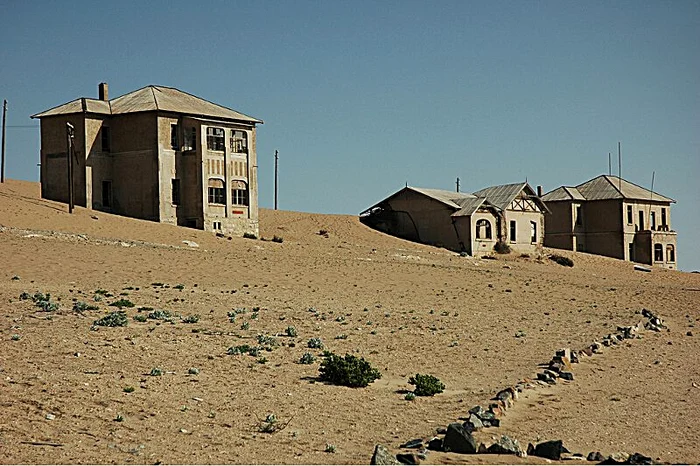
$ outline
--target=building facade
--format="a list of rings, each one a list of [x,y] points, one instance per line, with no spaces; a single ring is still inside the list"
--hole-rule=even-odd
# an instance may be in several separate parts
[[[472,255],[492,252],[497,242],[508,244],[515,251],[523,253],[535,252],[542,248],[545,227],[543,214],[546,207],[526,182],[485,188],[472,194],[411,187],[405,187],[361,213],[360,220],[365,224],[380,231],[409,240],[442,247]]]
[[[230,234],[258,233],[258,198],[256,150],[256,125],[262,121],[173,88],[160,86],[148,86],[109,101],[107,83],[100,83],[98,99],[80,98],[32,116],[41,122],[41,189],[43,198],[68,203],[69,192],[68,161],[72,159],[74,201],[76,205],[121,215]],[[70,159],[67,131],[68,123],[74,127]]]
[[[542,198],[550,212],[545,218],[545,245],[549,247],[592,253],[634,262],[673,269],[677,269],[677,233],[672,229],[670,207],[674,200],[615,176],[602,175],[574,187],[562,186],[546,194]]]

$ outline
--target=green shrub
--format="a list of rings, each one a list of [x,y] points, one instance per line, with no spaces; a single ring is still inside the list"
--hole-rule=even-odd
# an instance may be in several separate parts
[[[415,385],[414,395],[419,396],[433,396],[438,393],[442,393],[446,386],[437,378],[431,375],[426,375],[416,374],[416,377],[409,377],[409,384]]]
[[[198,375],[200,371],[199,370],[199,369],[195,367],[192,367],[188,369],[188,374],[193,375]]]
[[[182,290],[183,290],[185,286],[183,285],[185,284],[178,284],[174,286],[173,289]]]
[[[559,255],[554,254],[549,256],[549,259],[563,266],[572,267],[574,266],[574,261],[569,258]]]
[[[302,355],[302,356],[299,361],[299,364],[312,364],[314,363],[316,359],[314,355],[308,352],[307,352]]]
[[[190,315],[180,319],[184,322],[182,323],[191,324],[196,323],[198,322],[200,318],[199,315]]]
[[[151,376],[161,376],[164,374],[164,370],[160,368],[156,367],[155,367],[153,368],[152,368],[149,374]]]
[[[173,318],[172,314],[168,311],[164,310],[156,310],[151,312],[147,315],[148,319],[159,320],[167,320]]]
[[[297,337],[298,335],[298,333],[295,327],[291,326],[288,326],[285,330],[285,335],[289,337]]]
[[[335,453],[336,451],[336,446],[332,444],[329,444],[327,443],[324,451],[327,453]]]
[[[502,241],[498,241],[494,246],[493,250],[499,254],[508,254],[512,251],[510,247],[506,242]]]
[[[416,396],[414,392],[408,392],[407,394],[406,392],[404,399],[408,401],[412,401],[415,400]]]
[[[134,303],[127,299],[122,298],[108,305],[115,307],[119,307],[120,309],[126,307],[130,308],[134,307]]]
[[[241,330],[249,330],[250,326],[249,322],[245,322],[241,324]]]
[[[326,352],[323,360],[319,369],[320,373],[320,380],[328,382],[335,385],[339,385],[351,387],[365,387],[370,383],[377,379],[381,378],[381,373],[363,358],[359,358],[353,355],[347,354],[343,357],[337,355],[331,352]]]
[[[78,301],[74,303],[73,307],[73,311],[78,312],[97,310],[99,309],[99,307],[94,305],[88,304],[84,302],[80,301]]]
[[[279,346],[278,341],[274,337],[262,334],[258,334],[256,338],[259,345],[263,347],[267,351],[271,351],[275,348]]]
[[[131,393],[135,391],[135,388],[132,386],[126,386],[128,387],[124,387],[123,391],[126,393]]]
[[[146,322],[147,320],[147,316],[143,314],[138,314],[134,316],[133,319],[138,322]]]
[[[93,326],[118,327],[122,327],[127,326],[128,321],[126,313],[123,311],[114,311],[95,321],[94,320]]]
[[[323,349],[324,345],[321,339],[317,337],[312,338],[307,341],[307,346],[312,349]]]

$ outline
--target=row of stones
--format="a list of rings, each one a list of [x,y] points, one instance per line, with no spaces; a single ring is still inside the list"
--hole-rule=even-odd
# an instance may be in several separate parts
[[[486,428],[500,426],[500,419],[519,397],[519,393],[538,386],[556,384],[558,379],[574,381],[572,364],[579,363],[580,359],[601,353],[605,347],[616,345],[626,339],[641,338],[640,333],[643,329],[659,332],[666,327],[660,317],[645,308],[640,313],[648,321],[631,326],[619,326],[615,334],[610,334],[578,351],[573,351],[568,348],[557,350],[553,357],[537,375],[537,380],[523,380],[498,392],[487,407],[477,406],[470,409],[466,417],[460,418],[460,422],[450,423],[447,428],[439,428],[436,433],[445,437],[434,437],[427,442],[422,439],[415,439],[400,445],[405,449],[417,449],[419,453],[400,453],[393,456],[383,445],[376,445],[371,464],[420,464],[421,459],[425,461],[428,450],[470,454],[484,453],[501,454],[511,454],[523,457],[529,455],[547,458],[553,460],[560,460],[569,453],[560,439],[540,443],[536,445],[529,444],[524,451],[517,440],[504,435],[491,444],[478,441],[472,434]],[[592,452],[585,458],[589,461],[597,461],[603,464],[653,464],[652,459],[637,453],[631,455],[620,453],[606,457],[598,452]],[[571,458],[583,458],[582,454],[571,454]]]

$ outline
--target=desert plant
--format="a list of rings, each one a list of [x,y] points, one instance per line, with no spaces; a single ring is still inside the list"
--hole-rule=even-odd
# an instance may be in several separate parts
[[[438,393],[442,393],[446,386],[437,378],[431,375],[416,374],[416,377],[409,377],[409,384],[415,385],[414,395],[419,396],[433,396]]]
[[[335,453],[336,451],[336,446],[332,444],[329,444],[327,443],[324,451],[327,453]]]
[[[230,323],[234,323],[235,322],[237,313],[234,311],[229,311],[227,314]]]
[[[131,393],[135,391],[135,388],[132,386],[126,386],[128,387],[124,387],[123,391],[126,393]]]
[[[288,326],[285,330],[285,335],[291,337],[297,337],[298,335],[298,333],[295,327],[291,326]]]
[[[307,346],[312,349],[323,349],[324,345],[321,339],[317,337],[312,338],[307,341]]]
[[[138,314],[134,316],[133,319],[138,322],[146,322],[147,320],[147,315],[143,314]]]
[[[148,319],[159,320],[167,320],[172,318],[173,317],[171,313],[169,311],[165,310],[156,310],[151,312],[147,315]]]
[[[272,239],[272,242],[281,243],[283,242],[283,238],[276,235],[274,235]]]
[[[126,313],[123,311],[114,311],[101,318],[94,321],[93,326],[118,327],[122,327],[127,326],[128,321]]]
[[[549,256],[549,259],[563,266],[572,267],[574,266],[574,263],[572,259],[560,255],[554,254]]]
[[[123,422],[125,418],[124,417],[123,415],[119,414],[117,414],[117,415],[114,419],[115,422]]]
[[[122,308],[126,307],[130,308],[135,306],[134,303],[127,299],[122,298],[114,302],[109,304],[110,306]]]
[[[183,285],[185,284],[178,284],[174,286],[173,289],[182,290],[183,290],[185,286]]]
[[[14,341],[19,341],[21,338],[22,337],[18,334],[14,334],[11,336],[11,340]]]
[[[348,335],[343,333],[343,334],[338,335],[334,338],[337,340],[344,340],[348,339]]]
[[[262,334],[258,334],[256,338],[259,345],[263,347],[267,351],[272,351],[275,347],[280,346],[278,342],[274,337]]]
[[[199,315],[194,314],[196,315],[191,315],[181,318],[182,322],[187,324],[191,324],[196,323],[198,322],[200,318]]]
[[[88,304],[84,302],[80,301],[78,301],[74,303],[73,307],[73,311],[78,312],[97,310],[99,309],[99,307],[94,305]]]
[[[192,367],[188,369],[188,374],[193,375],[198,375],[200,371],[199,370],[199,369],[195,367]]]
[[[414,392],[409,392],[405,394],[404,399],[408,401],[411,401],[415,400],[416,396]]]
[[[344,358],[331,352],[325,352],[323,360],[319,369],[320,375],[320,380],[328,382],[335,385],[339,385],[351,387],[366,387],[368,384],[381,377],[381,373],[363,358],[359,358],[353,355],[346,354]]]
[[[249,322],[245,322],[241,324],[241,330],[249,330],[250,326],[250,324]]]
[[[501,254],[508,254],[512,251],[511,250],[510,246],[505,242],[501,240],[496,243],[493,248],[496,253]]]
[[[152,368],[149,374],[151,376],[161,376],[164,374],[164,370],[160,368],[156,367],[155,367],[153,368]]]
[[[314,363],[316,359],[314,355],[308,352],[305,352],[302,356],[299,361],[299,364],[312,364]]]

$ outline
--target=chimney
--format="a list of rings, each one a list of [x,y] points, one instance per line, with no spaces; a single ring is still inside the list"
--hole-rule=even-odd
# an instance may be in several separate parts
[[[537,187],[537,195],[538,197],[542,197],[543,193],[542,191],[542,187],[543,186],[539,185]]]
[[[105,82],[103,82],[99,84],[98,89],[99,100],[105,101],[109,101],[108,92],[108,84]]]

